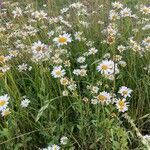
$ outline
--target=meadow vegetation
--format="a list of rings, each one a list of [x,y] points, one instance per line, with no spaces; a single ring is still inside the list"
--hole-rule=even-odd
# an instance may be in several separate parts
[[[0,117],[0,149],[3,150],[109,150],[150,150],[150,64],[150,3],[146,0],[124,0],[120,1],[106,0],[81,0],[77,1],[69,0],[4,0],[1,6],[0,13]]]

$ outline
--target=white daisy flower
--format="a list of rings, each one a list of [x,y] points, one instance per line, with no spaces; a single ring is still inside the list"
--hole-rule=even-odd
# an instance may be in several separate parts
[[[45,19],[47,19],[47,13],[46,13],[42,10],[38,11],[36,11],[32,13],[32,16],[36,19],[40,20]]]
[[[22,11],[20,7],[16,7],[16,9],[12,11],[12,13],[14,16],[14,18],[22,16]]]
[[[109,14],[109,19],[113,21],[114,21],[120,18],[119,14],[113,10],[111,10]]]
[[[29,99],[26,99],[22,100],[20,105],[24,108],[27,107],[28,107],[28,106],[30,102],[30,100]]]
[[[33,54],[42,53],[46,51],[48,49],[47,45],[46,45],[40,41],[36,41],[38,42],[34,42],[31,48],[33,53]]]
[[[97,100],[99,100],[103,105],[104,103],[109,104],[111,101],[111,97],[110,93],[103,91],[102,93],[101,91],[97,97],[96,96]]]
[[[53,39],[53,40],[57,45],[58,46],[67,45],[67,43],[71,43],[72,39],[70,34],[66,33],[62,35],[60,35],[60,36]]]
[[[10,71],[10,67],[7,65],[3,65],[5,66],[0,67],[0,71],[2,71],[4,73],[8,71],[9,69]]]
[[[121,112],[124,112],[128,110],[128,105],[127,107],[128,102],[127,104],[126,99],[120,99],[116,101],[116,105],[117,109]]]
[[[79,63],[84,63],[86,59],[86,58],[82,56],[78,58],[77,61]]]
[[[82,76],[86,76],[87,74],[87,70],[85,69],[80,69],[79,75]]]
[[[124,5],[119,2],[116,1],[112,3],[113,8],[115,8],[119,9],[123,7],[123,6]]]
[[[120,45],[116,48],[120,51],[118,52],[122,52],[126,50],[126,47],[122,46],[124,45]]]
[[[63,96],[68,96],[69,92],[66,90],[65,89],[62,93]]]
[[[93,55],[97,53],[99,51],[95,48],[91,48],[88,50],[88,54],[90,55],[94,54]]]
[[[47,146],[47,150],[60,150],[60,146],[53,144],[55,145],[52,145],[48,147]]]
[[[76,40],[81,41],[81,38],[82,32],[75,32],[75,34],[74,35]]]
[[[6,109],[2,111],[1,115],[4,117],[4,116],[8,116],[11,112],[10,112],[9,108],[6,108]]]
[[[7,94],[6,94],[2,96],[0,96],[0,111],[1,111],[5,110],[9,102],[8,103],[9,98]]]
[[[69,82],[67,78],[61,78],[60,81],[61,84],[65,86],[69,84]]]
[[[150,7],[145,6],[141,6],[140,11],[143,12],[141,13],[146,15],[150,14]]]
[[[120,11],[120,15],[123,17],[131,17],[131,13],[132,13],[131,9],[126,7],[127,8],[125,8]]]
[[[126,98],[127,97],[131,97],[131,94],[133,90],[131,90],[131,89],[124,86],[120,87],[120,88],[118,92],[119,93],[124,97]]]
[[[143,138],[149,141],[150,141],[150,135],[144,135]]]
[[[123,67],[124,67],[128,64],[124,61],[120,61],[117,63]]]
[[[0,64],[4,63],[6,61],[6,57],[2,55],[0,55]]]
[[[61,137],[60,142],[62,145],[66,145],[68,142],[68,138],[66,136],[62,136],[64,137]]]
[[[80,73],[80,69],[74,69],[73,72],[73,74],[77,75],[78,77]]]
[[[62,69],[62,66],[55,66],[53,69],[52,73],[50,74],[55,78],[59,78],[63,77],[66,73],[64,69]]]
[[[100,102],[96,99],[91,99],[91,104],[95,105],[99,103]]]
[[[19,72],[26,71],[28,69],[28,65],[24,63],[20,65],[18,65],[18,68]]]
[[[114,73],[115,70],[115,74],[119,73],[119,71],[117,65],[118,64],[116,64],[111,60],[103,60],[97,67],[98,72],[101,72],[101,74],[109,75]]]

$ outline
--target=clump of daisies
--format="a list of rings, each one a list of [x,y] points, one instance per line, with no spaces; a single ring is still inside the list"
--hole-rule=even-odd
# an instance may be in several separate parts
[[[38,42],[34,42],[31,47],[32,59],[32,60],[36,62],[48,60],[51,54],[51,48],[47,45],[41,42],[42,41],[36,41]]]
[[[131,89],[124,86],[120,87],[120,88],[118,92],[121,96],[121,98],[118,98],[115,103],[116,103],[116,108],[117,106],[118,111],[123,112],[127,111],[128,109],[129,104],[128,106],[129,102],[127,100],[128,97],[131,97],[131,94],[133,90],[131,90]]]
[[[7,109],[7,107],[9,103],[9,98],[7,94],[0,96],[0,111],[2,115],[2,116],[6,116],[10,114],[10,111],[8,107]]]

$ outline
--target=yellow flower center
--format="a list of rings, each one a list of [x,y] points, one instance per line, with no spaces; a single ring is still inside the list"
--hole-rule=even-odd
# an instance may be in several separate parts
[[[5,105],[6,101],[4,100],[0,100],[0,107]]]
[[[121,110],[123,110],[123,109],[125,106],[125,102],[122,100],[120,100],[118,104],[119,104]]]
[[[4,110],[3,114],[5,115],[3,116],[8,116],[11,112],[8,110]]]
[[[148,14],[149,10],[148,8],[144,8],[143,10],[146,14],[147,12]]]
[[[106,65],[102,65],[101,69],[102,67],[102,70],[107,70],[108,68],[108,66]]]
[[[57,76],[60,76],[61,75],[61,71],[59,70],[58,70],[55,72]]]
[[[126,91],[121,92],[124,94],[122,95],[127,95],[128,92]]]
[[[38,51],[44,51],[44,47],[39,46],[36,48],[36,51],[40,52]]]
[[[0,63],[3,63],[5,61],[5,57],[4,56],[0,56]]]
[[[98,95],[97,97],[99,101],[100,100],[102,102],[104,102],[106,100],[106,96],[102,95]]]
[[[65,37],[60,37],[59,40],[60,43],[64,43],[67,42],[67,38]]]
[[[67,79],[63,79],[61,83],[63,84],[61,85],[67,85],[68,84],[68,80]]]

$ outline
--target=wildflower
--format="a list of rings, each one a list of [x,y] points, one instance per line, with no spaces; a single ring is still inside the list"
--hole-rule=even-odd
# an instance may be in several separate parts
[[[77,75],[78,77],[80,73],[80,69],[74,69],[73,72],[73,74]]]
[[[63,96],[68,96],[69,92],[66,90],[65,89],[62,93]]]
[[[148,46],[146,45],[150,45],[150,36],[149,36],[142,41],[143,45]]]
[[[22,100],[20,105],[24,108],[24,107],[28,107],[28,106],[30,102],[30,100],[26,98],[23,100]]]
[[[11,113],[9,109],[10,108],[7,108],[3,110],[2,113],[1,113],[3,117],[6,116],[7,116]]]
[[[38,42],[34,42],[31,48],[33,53],[35,54],[39,53],[43,53],[44,52],[48,49],[47,45],[46,45],[40,41],[36,41]]]
[[[131,97],[131,94],[132,90],[131,89],[124,86],[120,87],[120,88],[118,92],[119,93],[124,97],[126,98],[127,97]]]
[[[100,102],[96,99],[91,99],[91,104],[95,105],[99,103]]]
[[[60,81],[61,84],[65,86],[69,84],[69,82],[67,78],[61,78]]]
[[[18,68],[19,72],[26,71],[28,69],[28,65],[24,63],[22,65],[18,65]]]
[[[70,36],[72,36],[70,34],[66,33],[62,35],[60,35],[60,36],[53,39],[53,40],[57,45],[58,46],[67,45],[67,43],[71,43],[72,40]]]
[[[149,65],[145,67],[144,66],[144,71],[145,69],[148,73],[149,75],[150,73],[150,65]]]
[[[6,61],[6,57],[2,55],[0,57],[0,63],[4,63]]]
[[[4,73],[8,71],[9,69],[10,71],[10,67],[7,65],[3,65],[5,66],[0,67],[0,71],[2,71]]]
[[[106,53],[103,57],[105,59],[109,59],[111,55],[110,53]]]
[[[62,69],[62,66],[55,66],[53,69],[52,73],[50,74],[55,78],[59,78],[63,77],[66,73],[64,69]]]
[[[81,65],[80,68],[82,69],[86,69],[87,68],[87,64],[85,65]]]
[[[81,38],[82,32],[75,32],[75,34],[74,35],[76,40],[81,41]]]
[[[118,13],[113,10],[111,10],[109,14],[109,19],[113,21],[114,21],[120,18]]]
[[[77,86],[75,82],[74,81],[70,83],[68,87],[69,90],[72,91],[76,90]]]
[[[119,9],[123,7],[123,5],[119,2],[113,2],[112,4],[113,8],[115,8]]]
[[[99,51],[95,48],[90,48],[88,51],[89,56],[90,55],[93,54],[93,55],[97,53]]]
[[[125,61],[120,61],[117,63],[123,67],[125,67],[127,65]]]
[[[145,25],[143,28],[142,26],[142,30],[146,30],[150,29],[150,24]]]
[[[82,27],[88,28],[89,24],[88,22],[84,21],[79,21],[80,24],[84,26]]]
[[[92,86],[91,88],[91,92],[97,94],[99,90],[100,89],[96,86]]]
[[[64,64],[66,67],[70,67],[71,63],[70,64],[70,60],[66,60],[65,62],[64,60]]]
[[[87,103],[89,100],[87,97],[84,97],[82,100]]]
[[[20,7],[16,7],[16,9],[12,11],[12,13],[14,16],[14,18],[22,16],[22,11]]]
[[[85,61],[85,57],[82,56],[78,58],[77,61],[79,63],[84,63]]]
[[[9,53],[10,56],[12,57],[16,57],[17,56],[19,52],[16,50],[11,50]]]
[[[106,42],[108,43],[106,44],[110,44],[110,45],[114,43],[115,41],[115,36],[110,36],[110,34],[107,38]]]
[[[104,92],[100,92],[98,96],[96,97],[102,104],[106,103],[107,104],[111,102],[111,97],[110,93],[103,91]]]
[[[150,14],[150,7],[145,6],[141,6],[140,10],[142,13],[142,14],[146,15]]]
[[[70,9],[66,7],[67,8],[64,8],[60,10],[61,12],[61,14],[67,13],[66,12]]]
[[[0,97],[0,111],[1,111],[5,110],[9,102],[8,103],[9,98],[6,93],[5,95],[1,96]]]
[[[126,50],[127,49],[123,46],[121,45],[120,44],[117,48],[119,52],[122,52]]]
[[[64,137],[61,137],[60,142],[62,145],[66,145],[68,142],[68,138],[66,136],[62,136]]]
[[[98,72],[101,72],[101,74],[109,75],[114,73],[114,71],[116,75],[119,71],[117,65],[118,64],[116,64],[111,60],[103,60],[97,67]]]
[[[150,142],[150,135],[144,135],[143,138],[144,138]]]
[[[36,11],[32,13],[32,15],[34,18],[39,20],[39,21],[43,19],[47,19],[47,13],[46,13],[42,10],[38,11]]]
[[[124,112],[128,110],[126,99],[120,99],[116,101],[116,105],[118,110],[122,112]]]
[[[84,69],[80,69],[79,74],[81,76],[86,76],[88,74],[86,72],[88,71]]]
[[[60,146],[53,144],[55,145],[48,146],[47,150],[60,150]]]
[[[128,7],[125,8],[120,11],[120,15],[123,17],[131,17],[132,10],[131,12],[130,8],[126,8]]]

